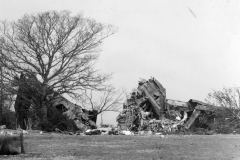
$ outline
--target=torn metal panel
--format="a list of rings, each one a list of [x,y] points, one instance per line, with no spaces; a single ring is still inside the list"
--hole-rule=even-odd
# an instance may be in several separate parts
[[[184,102],[176,100],[166,99],[166,103],[169,105],[173,106],[174,108],[186,111],[191,111],[192,109],[192,107],[188,102]]]
[[[188,121],[185,123],[185,128],[189,129],[197,117],[200,115],[201,111],[196,109],[195,109],[192,114]]]
[[[158,81],[153,78],[148,81],[143,81],[139,82],[139,84],[138,89],[141,97],[146,97],[144,98],[148,99],[152,106],[155,112],[159,117],[162,116],[163,112],[165,108],[166,91]]]
[[[151,103],[156,114],[159,116],[161,115],[161,107],[160,106],[155,100],[152,96],[151,93],[150,93],[145,85],[143,85],[138,89],[141,89],[143,92],[144,90],[144,92],[147,97],[147,98],[150,102]]]
[[[206,111],[212,111],[212,112],[216,111],[217,107],[210,105],[198,105],[194,108],[196,109]]]
[[[213,111],[216,109],[212,106],[206,105],[197,105],[195,108],[195,109],[207,111]]]
[[[187,102],[184,102],[176,100],[166,99],[166,101],[167,103],[176,107],[181,107],[188,108],[189,107]]]
[[[191,106],[193,110],[194,110],[197,105],[203,105],[208,106],[209,104],[202,102],[198,100],[190,99],[188,102]]]
[[[159,90],[164,97],[166,97],[166,89],[155,79],[153,78],[149,80],[151,82],[155,84],[155,86],[157,86]]]

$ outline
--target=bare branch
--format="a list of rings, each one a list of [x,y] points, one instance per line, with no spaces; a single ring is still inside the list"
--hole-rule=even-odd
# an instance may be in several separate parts
[[[77,99],[82,102],[82,106],[86,108],[87,109],[91,109],[99,111],[96,113],[98,114],[108,111],[113,111],[118,112],[119,110],[119,106],[122,105],[123,101],[123,96],[124,92],[122,91],[117,90],[113,87],[112,86],[108,86],[104,91],[98,91],[88,90],[84,92],[84,96],[78,97]],[[99,96],[100,93],[100,99],[98,100],[94,99],[94,94]]]

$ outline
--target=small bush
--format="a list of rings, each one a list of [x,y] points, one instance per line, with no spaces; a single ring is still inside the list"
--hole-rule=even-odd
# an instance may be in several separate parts
[[[233,108],[221,107],[215,113],[215,120],[211,127],[217,133],[223,134],[227,134],[234,133],[239,130],[240,126],[240,118],[237,116],[240,110],[238,109]]]
[[[62,121],[63,122],[59,122],[56,126],[56,128],[60,129],[62,131],[67,131],[68,128],[66,122]]]
[[[9,129],[16,129],[16,119],[15,112],[5,107],[3,109],[2,120],[2,124],[0,125],[7,125],[5,126]]]
[[[50,122],[46,120],[44,121],[37,124],[39,125],[37,125],[40,130],[45,131],[52,132],[54,128],[53,124]]]

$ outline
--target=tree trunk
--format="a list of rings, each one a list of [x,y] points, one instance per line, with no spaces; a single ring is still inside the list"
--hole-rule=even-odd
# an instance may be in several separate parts
[[[40,106],[40,112],[39,116],[38,116],[41,122],[46,121],[47,121],[47,107],[44,102],[41,102],[39,108]]]
[[[44,105],[42,105],[42,109],[43,117],[42,116],[43,120],[47,121],[48,120],[47,117],[47,107],[44,103]]]
[[[102,112],[101,115],[101,125],[103,125],[103,121]]]
[[[0,91],[1,96],[0,109],[0,123],[2,126],[2,117],[3,113],[2,115],[3,106],[4,102],[3,104],[3,78],[1,77],[3,77],[2,73],[3,75],[2,70],[2,66],[0,66],[0,72],[1,80],[0,78],[1,82],[1,93]]]
[[[45,100],[44,102],[45,98],[43,97],[46,97],[47,90],[47,86],[44,82],[42,85],[42,92],[41,101],[42,103],[41,104],[42,106],[41,107],[43,115],[43,117],[42,117],[44,121],[45,121],[49,120],[47,118],[47,110],[48,112],[47,106]]]

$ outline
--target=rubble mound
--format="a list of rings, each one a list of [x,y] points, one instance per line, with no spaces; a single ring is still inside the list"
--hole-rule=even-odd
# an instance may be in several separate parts
[[[152,78],[147,81],[143,79],[140,81],[137,89],[133,90],[130,97],[127,99],[123,105],[123,111],[119,114],[117,118],[118,126],[119,130],[128,130],[133,132],[146,131],[151,131],[154,133],[160,132],[169,133],[175,133],[179,131],[185,131],[190,129],[194,124],[198,124],[200,128],[204,126],[204,129],[210,129],[211,124],[214,122],[214,118],[213,113],[216,107],[197,100],[190,99],[188,102],[184,102],[176,100],[166,99],[166,90],[156,79]],[[200,124],[204,124],[203,126]]]

